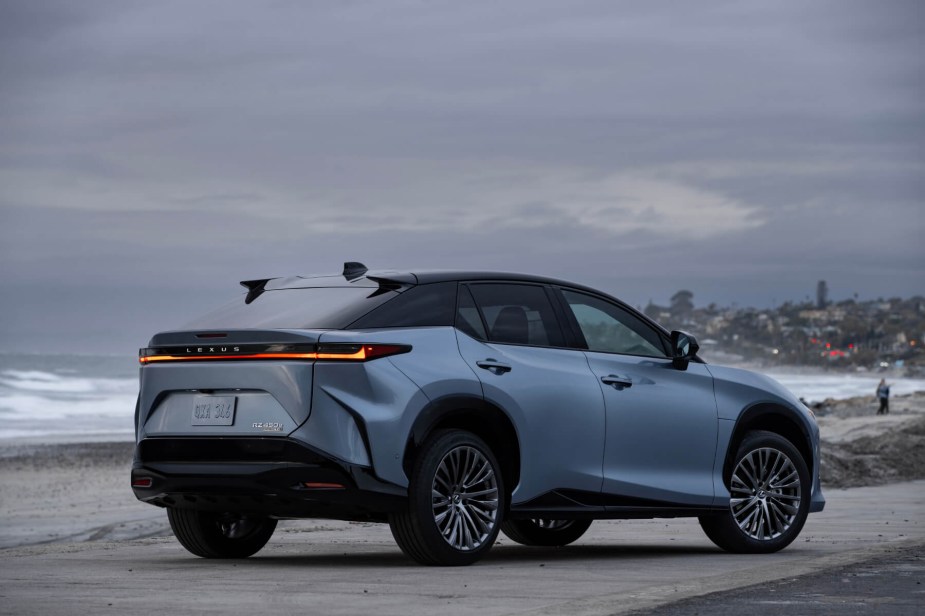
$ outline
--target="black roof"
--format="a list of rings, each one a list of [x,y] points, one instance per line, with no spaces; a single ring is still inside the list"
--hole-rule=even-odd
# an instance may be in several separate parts
[[[576,286],[575,283],[537,275],[520,273],[495,271],[449,270],[419,270],[411,273],[417,278],[419,284],[452,281],[487,281],[491,280],[502,281],[512,281],[533,282],[545,284],[558,284],[568,286]]]
[[[346,264],[343,274],[329,274],[306,276],[294,276],[245,281],[240,283],[251,290],[257,282],[261,289],[271,290],[291,288],[347,286],[361,286],[376,287],[385,285],[406,286],[453,281],[511,281],[557,285],[580,289],[603,295],[607,294],[595,289],[569,281],[531,274],[498,271],[470,270],[442,270],[432,269],[410,270],[368,270],[360,263],[350,262]]]
[[[387,289],[399,291],[412,286],[444,282],[499,282],[508,281],[560,286],[582,291],[608,298],[622,305],[667,334],[665,328],[629,305],[610,294],[588,286],[560,279],[537,275],[511,272],[476,270],[444,270],[432,269],[410,270],[369,270],[360,262],[346,262],[342,274],[327,274],[307,276],[295,276],[243,281],[241,284],[248,288],[248,297],[251,301],[265,290],[329,287],[361,287]]]

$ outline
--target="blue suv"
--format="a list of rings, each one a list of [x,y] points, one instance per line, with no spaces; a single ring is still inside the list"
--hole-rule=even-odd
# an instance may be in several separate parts
[[[136,447],[131,479],[136,498],[166,509],[173,532],[187,551],[206,558],[243,558],[258,552],[269,540],[280,518],[328,518],[388,522],[399,547],[418,563],[465,566],[486,555],[500,532],[525,545],[562,546],[577,540],[595,519],[697,517],[710,540],[732,552],[774,552],[796,538],[809,512],[822,511],[825,502],[819,486],[819,432],[811,412],[781,385],[761,374],[703,363],[694,337],[679,331],[669,332],[619,300],[592,288],[544,277],[493,272],[369,271],[360,263],[347,263],[340,275],[245,280],[243,296],[176,331],[157,333],[140,353],[140,392],[135,414]]]

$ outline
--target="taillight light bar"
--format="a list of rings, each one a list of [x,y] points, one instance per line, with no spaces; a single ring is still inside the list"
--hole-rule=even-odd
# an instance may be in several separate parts
[[[139,363],[143,365],[154,363],[191,361],[294,360],[305,360],[309,361],[324,360],[361,362],[409,352],[413,348],[409,345],[395,344],[362,344],[328,343],[324,344],[250,345],[180,346],[145,348],[139,350]]]

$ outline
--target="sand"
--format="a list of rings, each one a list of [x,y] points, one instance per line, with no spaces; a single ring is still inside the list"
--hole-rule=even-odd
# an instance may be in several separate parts
[[[35,444],[0,441],[0,548],[55,542],[107,541],[168,535],[169,528],[164,510],[136,501],[129,485],[133,443],[128,442]],[[870,397],[839,401],[828,401],[816,412],[822,436],[822,481],[824,489],[876,485],[925,478],[925,392],[893,398],[889,416],[876,416],[877,402]],[[318,521],[330,525],[331,521]]]
[[[909,395],[891,398],[889,415],[877,416],[878,402],[871,396],[838,401],[829,400],[816,412],[822,438],[822,487],[849,487],[866,486],[925,478],[925,391]]]
[[[32,445],[18,445],[7,442],[0,445],[0,548],[60,541],[65,542],[112,540],[162,535],[170,533],[163,510],[136,501],[129,484],[133,442]]]

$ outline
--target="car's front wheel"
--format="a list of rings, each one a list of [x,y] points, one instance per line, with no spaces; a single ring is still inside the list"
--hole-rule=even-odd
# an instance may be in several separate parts
[[[404,553],[422,564],[452,566],[472,564],[486,554],[497,538],[505,502],[504,486],[499,464],[489,447],[474,434],[460,429],[436,432],[423,446],[415,462],[409,487],[408,510],[390,516],[389,521],[394,538]]]
[[[546,546],[551,547],[567,545],[577,540],[587,531],[591,524],[592,520],[537,519],[516,519],[505,521],[502,526],[502,532],[513,541],[528,546]]]
[[[700,524],[707,535],[716,545],[730,552],[745,553],[768,553],[777,551],[789,545],[801,531],[807,517],[810,503],[810,475],[802,455],[788,440],[777,434],[765,431],[752,431],[747,434],[738,448],[727,484],[731,497],[728,509],[721,514],[700,517]]]
[[[272,536],[277,524],[275,519],[229,513],[219,513],[203,512],[188,509],[168,508],[167,512],[171,528],[178,541],[192,554],[206,558],[247,558],[262,549]]]

